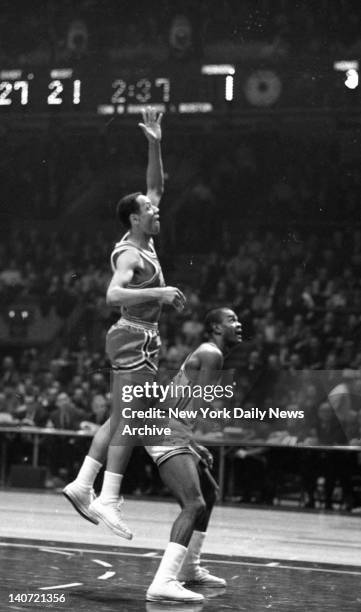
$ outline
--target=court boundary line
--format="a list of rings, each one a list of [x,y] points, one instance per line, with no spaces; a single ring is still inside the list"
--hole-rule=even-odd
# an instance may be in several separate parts
[[[315,567],[311,565],[289,565],[290,561],[285,561],[273,559],[263,559],[263,562],[244,560],[240,557],[236,560],[220,558],[211,558],[210,554],[204,553],[203,560],[204,564],[211,563],[216,563],[225,565],[246,566],[263,568],[268,569],[284,569],[302,571],[309,571],[323,573],[343,574],[361,576],[361,567],[354,566],[350,566],[350,569],[346,569],[349,566],[343,566],[345,569],[340,569],[330,566],[332,564],[322,564],[322,567]],[[105,554],[115,556],[142,557],[148,558],[147,553],[110,550],[106,548],[83,548],[58,545],[52,541],[44,541],[48,543],[46,545],[43,541],[39,541],[39,544],[28,544],[24,542],[9,542],[1,541],[0,547],[37,549],[46,548],[53,548],[62,551],[97,554]],[[162,550],[151,558],[156,559],[161,559],[163,552]],[[302,563],[302,561],[296,561],[296,563]]]

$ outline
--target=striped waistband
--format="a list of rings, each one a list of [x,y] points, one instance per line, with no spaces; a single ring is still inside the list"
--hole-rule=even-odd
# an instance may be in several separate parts
[[[149,322],[141,320],[135,319],[130,318],[126,316],[123,316],[111,327],[114,328],[125,326],[129,326],[135,329],[143,330],[148,331],[158,332],[158,322]]]
[[[165,446],[164,449],[164,453],[154,459],[157,466],[160,466],[164,462],[170,458],[177,455],[182,454],[189,454],[194,455],[200,458],[197,452],[191,446],[187,445],[188,446],[175,446],[172,448]]]

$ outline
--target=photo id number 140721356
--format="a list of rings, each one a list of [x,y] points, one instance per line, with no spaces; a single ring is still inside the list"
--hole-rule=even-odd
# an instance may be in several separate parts
[[[64,593],[10,593],[9,596],[9,603],[20,603],[24,604],[33,603],[65,603],[66,599]]]

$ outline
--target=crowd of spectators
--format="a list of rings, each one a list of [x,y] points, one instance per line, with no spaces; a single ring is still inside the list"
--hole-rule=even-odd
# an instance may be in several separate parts
[[[233,404],[245,409],[277,407],[283,410],[304,411],[304,419],[264,419],[200,421],[197,432],[213,439],[224,434],[234,436],[234,444],[270,442],[279,445],[361,445],[361,382],[358,374],[361,364],[361,325],[360,308],[361,290],[358,270],[361,263],[361,231],[356,229],[349,232],[334,229],[326,239],[300,231],[286,239],[278,232],[247,231],[239,236],[240,247],[228,256],[218,251],[195,255],[191,265],[187,256],[169,273],[187,295],[187,307],[181,315],[168,308],[164,313],[159,327],[163,340],[160,374],[166,380],[179,366],[190,350],[203,339],[203,317],[208,308],[231,304],[243,324],[245,342],[229,356],[226,367],[235,368],[236,392]],[[109,275],[107,262],[108,244],[104,235],[95,235],[91,250],[79,232],[68,235],[65,243],[55,234],[46,238],[34,230],[27,235],[17,231],[9,235],[9,247],[15,261],[0,273],[3,317],[13,303],[22,304],[29,296],[45,310],[55,308],[59,317],[66,322],[77,309],[78,314],[66,337],[49,347],[17,349],[3,358],[0,386],[1,424],[22,424],[87,431],[92,434],[107,416],[110,402],[108,366],[103,350],[106,330],[118,315],[107,308],[104,297]],[[47,448],[47,460],[53,474],[72,474],[79,458],[74,445],[65,449]],[[316,486],[315,475],[312,487],[306,477],[305,485],[311,492]],[[149,482],[145,477],[144,488],[148,488]],[[184,277],[179,269],[183,261]]]
[[[209,307],[231,303],[242,320],[249,349],[247,353],[250,368],[268,367],[277,370],[358,368],[361,364],[360,303],[361,230],[358,225],[357,197],[361,176],[355,144],[358,140],[307,134],[257,133],[241,137],[226,133],[209,133],[196,140],[189,130],[181,134],[165,130],[164,154],[167,177],[162,214],[162,237],[158,246],[168,281],[181,286],[188,298],[188,307],[181,317],[168,310],[161,323],[164,342],[162,359],[168,368],[176,370],[187,351],[202,338],[202,317]],[[73,351],[84,341],[90,351],[103,352],[105,331],[115,317],[105,305],[104,294],[110,278],[109,255],[112,243],[119,239],[119,230],[113,225],[114,203],[121,193],[138,189],[144,182],[145,154],[141,133],[138,139],[132,127],[132,138],[121,138],[117,132],[80,136],[75,139],[51,135],[41,143],[27,140],[14,145],[10,174],[5,160],[0,172],[6,213],[0,255],[3,264],[0,270],[0,330],[3,341],[12,336],[27,336],[31,346],[33,318],[32,309],[38,308],[45,321],[52,313],[67,325],[62,336]],[[43,181],[35,169],[43,163],[53,168]],[[37,189],[44,203],[37,204],[30,198]],[[18,186],[25,171],[29,179],[22,191]],[[15,323],[18,310],[23,317],[17,329]],[[27,152],[32,147],[33,166]],[[83,220],[86,215],[88,223],[85,231]],[[52,206],[51,193],[57,203]],[[64,347],[54,344],[59,352]]]
[[[334,229],[326,238],[300,230],[286,236],[280,231],[259,232],[250,230],[238,235],[239,245],[237,251],[226,255],[220,251],[211,251],[208,255],[196,254],[175,259],[174,269],[169,271],[171,278],[178,279],[188,298],[188,306],[181,318],[168,312],[162,323],[163,335],[170,346],[170,361],[177,365],[185,350],[199,341],[202,334],[202,315],[211,306],[232,304],[243,322],[247,336],[253,343],[252,359],[275,361],[280,368],[342,369],[347,367],[359,368],[361,360],[360,313],[361,290],[359,270],[361,263],[361,231],[357,229],[349,231]],[[1,316],[4,321],[10,308],[34,301],[40,304],[45,315],[53,307],[65,321],[78,305],[82,306],[80,320],[85,326],[85,334],[91,347],[100,350],[104,337],[104,331],[113,316],[106,307],[104,296],[110,277],[108,261],[110,243],[104,234],[94,234],[91,239],[77,230],[63,239],[54,232],[47,237],[36,231],[24,232],[16,230],[8,235],[9,243],[2,245],[2,260],[10,262],[0,272],[1,294]],[[192,275],[198,278],[194,285]]]
[[[230,358],[228,365],[237,371],[236,404],[245,407],[278,406],[283,409],[304,410],[306,417],[297,427],[295,419],[287,419],[281,427],[269,422],[217,423],[216,431],[204,429],[199,433],[218,436],[222,428],[231,426],[239,441],[334,445],[360,444],[361,432],[359,379],[350,382],[348,370],[359,371],[361,364],[361,232],[358,215],[358,192],[361,180],[356,135],[351,139],[306,134],[258,133],[244,135],[209,133],[196,140],[190,131],[165,133],[164,155],[167,178],[162,217],[162,233],[159,250],[168,283],[179,286],[187,296],[187,306],[182,315],[165,309],[160,326],[162,339],[161,376],[177,369],[187,353],[203,338],[203,316],[210,307],[232,305],[243,324],[245,342]],[[5,211],[0,248],[0,329],[3,363],[0,385],[0,417],[3,424],[16,422],[91,431],[106,416],[110,401],[107,363],[104,354],[105,332],[118,315],[106,308],[104,294],[110,278],[109,257],[112,243],[120,237],[113,220],[114,203],[119,194],[142,188],[146,161],[143,141],[133,133],[130,139],[113,132],[69,139],[65,137],[35,144],[31,157],[21,142],[14,141],[11,159],[4,159],[0,170]],[[40,310],[45,331],[54,312],[63,327],[55,328],[52,342],[33,342],[34,310]],[[342,384],[347,386],[338,395],[352,400],[325,404],[329,391]],[[65,468],[56,462],[67,453],[56,453],[51,460],[54,474]],[[52,166],[42,175],[39,167]],[[33,188],[40,194],[35,202]],[[74,152],[79,145],[80,160]]]
[[[140,56],[150,58],[163,59],[171,56],[181,59],[227,55],[229,61],[246,57],[269,57],[282,58],[305,54],[324,56],[350,52],[356,54],[360,52],[359,19],[357,9],[346,0],[331,4],[325,0],[316,4],[301,0],[291,3],[281,0],[239,1],[235,0],[202,0],[198,2],[162,0],[152,3],[109,0],[105,3],[98,0],[65,0],[59,3],[54,0],[37,0],[30,5],[22,0],[4,2],[0,24],[0,55],[2,62],[19,65],[48,63],[52,61],[74,61],[101,58],[115,60]]]

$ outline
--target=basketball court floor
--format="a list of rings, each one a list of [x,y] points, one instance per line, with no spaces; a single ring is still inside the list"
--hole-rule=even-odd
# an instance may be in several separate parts
[[[225,578],[228,584],[227,589],[196,589],[205,596],[204,604],[145,603],[145,592],[152,579],[169,536],[170,526],[177,513],[176,503],[128,499],[125,506],[127,521],[136,534],[131,543],[114,535],[106,527],[93,525],[79,517],[61,494],[2,490],[0,494],[0,610],[34,610],[51,608],[66,611],[164,612],[229,610],[255,612],[270,610],[277,612],[361,612],[361,517],[283,510],[216,506],[204,550],[204,565],[214,573]]]

